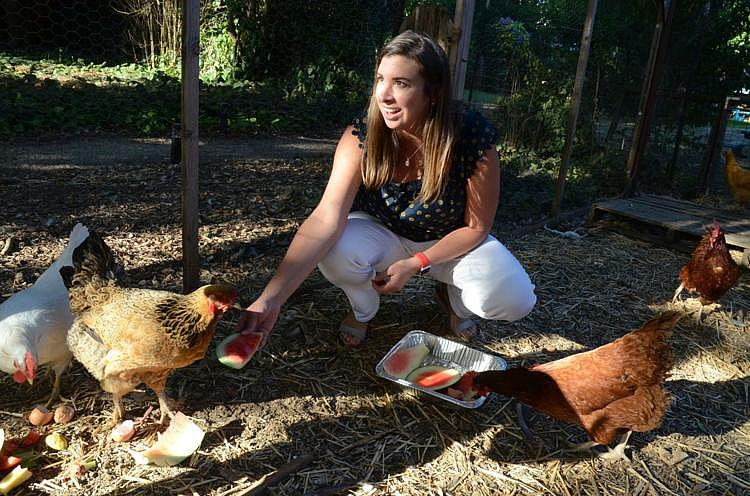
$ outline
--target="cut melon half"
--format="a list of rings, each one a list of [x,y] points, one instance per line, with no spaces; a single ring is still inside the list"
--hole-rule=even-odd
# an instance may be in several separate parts
[[[178,411],[175,415],[166,431],[158,435],[158,441],[144,452],[130,451],[138,464],[150,463],[160,466],[171,466],[176,465],[192,455],[201,445],[205,432],[182,413]]]
[[[401,349],[393,353],[386,361],[383,365],[384,370],[390,375],[397,378],[405,378],[422,363],[424,359],[430,352],[429,348],[423,343],[417,345]]]
[[[406,380],[412,383],[431,390],[436,390],[448,387],[459,381],[461,377],[461,373],[456,369],[439,366],[427,366],[416,369],[407,376]]]
[[[223,364],[228,367],[236,369],[241,369],[247,364],[260,347],[263,342],[265,335],[262,333],[253,333],[246,334],[234,333],[228,336],[217,345],[216,352],[218,360]]]

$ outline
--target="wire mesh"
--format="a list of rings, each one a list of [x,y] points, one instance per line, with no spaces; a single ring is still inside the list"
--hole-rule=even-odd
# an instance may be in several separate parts
[[[168,137],[179,118],[179,94],[181,21],[179,0],[5,0],[0,7],[0,49],[3,85],[17,100],[0,102],[0,133],[103,131]],[[334,136],[364,103],[370,86],[376,51],[393,33],[401,18],[420,2],[385,0],[260,1],[205,0],[201,1],[201,131],[209,133],[286,133]],[[497,123],[507,146],[529,149],[542,158],[559,154],[566,126],[587,1],[526,2],[476,1],[464,95],[466,104],[480,108]],[[714,124],[728,94],[724,89],[738,86],[736,78],[748,78],[741,72],[722,75],[722,85],[705,87],[700,56],[691,56],[715,41],[718,7],[688,1],[675,19],[672,43],[677,47],[666,62],[657,94],[641,186],[688,196],[700,193],[697,178],[710,160],[706,151]],[[638,113],[648,56],[657,21],[655,10],[640,2],[635,10],[615,0],[600,0],[581,103],[573,175],[587,167],[593,175],[602,155],[619,163],[623,175]],[[748,142],[747,98],[730,102],[724,144],[739,149]],[[90,111],[105,96],[110,111]],[[631,40],[615,46],[604,39],[613,36]],[[454,2],[438,2],[451,12]],[[635,17],[630,10],[647,13],[646,17]]]

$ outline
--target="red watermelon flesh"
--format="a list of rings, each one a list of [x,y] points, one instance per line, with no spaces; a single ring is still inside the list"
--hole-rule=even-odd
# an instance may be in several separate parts
[[[383,365],[384,370],[390,375],[397,378],[405,378],[411,372],[416,369],[429,353],[429,348],[422,342],[417,345],[399,350],[392,354]]]
[[[263,333],[255,333],[243,334],[235,333],[228,336],[217,345],[216,351],[219,361],[223,364],[231,368],[239,369],[245,366],[260,347],[265,337]]]
[[[478,391],[474,386],[474,378],[480,374],[474,371],[468,371],[461,377],[457,384],[452,387],[447,388],[445,393],[449,396],[464,401],[472,401],[479,396],[485,396],[489,393],[486,391]]]
[[[416,369],[407,376],[406,380],[412,383],[429,389],[436,390],[448,387],[459,381],[461,377],[461,373],[455,369],[439,366],[427,366]]]
[[[11,455],[4,455],[0,454],[0,470],[5,471],[3,470],[8,470],[14,467],[22,462],[22,459]]]

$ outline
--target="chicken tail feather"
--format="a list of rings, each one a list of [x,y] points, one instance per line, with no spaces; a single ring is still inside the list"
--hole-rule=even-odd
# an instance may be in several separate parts
[[[89,290],[95,290],[110,285],[118,285],[121,278],[122,268],[116,261],[113,253],[98,233],[90,231],[88,236],[73,252],[72,261],[73,267],[65,266],[60,269],[60,274],[66,287],[69,291],[71,306],[71,310],[76,314],[80,314],[88,308],[89,300],[86,296]]]
[[[72,260],[74,267],[62,267],[60,271],[65,285],[69,289],[78,284],[87,283],[97,277],[103,279],[118,280],[119,267],[111,250],[98,233],[90,231],[89,236],[78,246],[74,249]]]

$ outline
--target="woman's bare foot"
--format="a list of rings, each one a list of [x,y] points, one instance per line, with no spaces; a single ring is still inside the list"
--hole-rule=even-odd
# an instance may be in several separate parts
[[[454,334],[460,339],[464,341],[470,341],[477,336],[478,330],[476,323],[471,319],[463,319],[457,316],[450,305],[447,289],[447,284],[438,281],[435,290],[436,299],[442,308],[448,315],[448,319],[449,327]]]
[[[339,335],[341,340],[348,346],[353,347],[357,347],[361,346],[365,339],[367,334],[368,327],[367,323],[360,322],[355,319],[354,315],[350,313],[342,321],[339,328]]]

